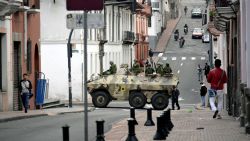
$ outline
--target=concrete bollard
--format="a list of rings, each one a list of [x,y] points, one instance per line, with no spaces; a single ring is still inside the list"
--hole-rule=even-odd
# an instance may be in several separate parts
[[[128,136],[126,140],[127,141],[138,141],[138,140],[135,133],[135,119],[134,118],[130,118],[126,121],[128,121]]]
[[[164,118],[163,118],[160,116],[158,116],[157,119],[157,130],[153,138],[153,140],[165,140],[166,138],[166,134],[164,130],[164,125],[162,123],[164,122]]]
[[[135,117],[135,108],[134,107],[130,107],[130,118],[133,118],[136,126],[137,124],[138,126],[138,123]]]
[[[63,137],[63,141],[69,141],[69,126],[68,125],[64,125],[62,128]]]
[[[166,109],[168,110],[164,111],[164,114],[166,118],[166,125],[169,131],[171,131],[174,126],[171,120],[171,109]]]
[[[145,126],[155,126],[155,124],[152,119],[152,108],[148,108],[147,111],[147,120],[144,125]]]
[[[104,136],[105,138],[104,133],[104,122],[106,121],[102,120],[98,120],[96,121],[97,127],[97,132],[96,141],[105,141]]]

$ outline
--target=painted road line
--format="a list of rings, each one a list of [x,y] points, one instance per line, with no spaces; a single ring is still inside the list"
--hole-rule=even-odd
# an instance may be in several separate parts
[[[183,63],[179,64],[182,66],[183,66]]]
[[[196,57],[191,57],[191,60],[196,60]]]
[[[172,57],[172,60],[176,60],[177,58],[176,57]]]
[[[162,57],[163,55],[163,53],[159,53],[158,56],[158,57]]]
[[[178,98],[179,101],[183,101],[185,99],[181,97]]]
[[[180,70],[178,70],[177,72],[179,75],[180,71]]]
[[[163,57],[162,60],[167,60],[167,57]]]
[[[186,57],[182,57],[181,60],[186,60]]]
[[[207,58],[205,57],[201,57],[201,60],[205,60]]]

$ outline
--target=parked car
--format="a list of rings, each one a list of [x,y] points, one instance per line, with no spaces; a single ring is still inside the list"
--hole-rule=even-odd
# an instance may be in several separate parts
[[[203,29],[199,28],[194,28],[192,34],[192,39],[202,39],[202,38],[204,31]]]
[[[204,34],[202,37],[202,42],[205,43],[209,43],[210,42],[210,38],[209,34]]]
[[[191,10],[191,18],[202,18],[202,10],[199,8],[195,8]]]

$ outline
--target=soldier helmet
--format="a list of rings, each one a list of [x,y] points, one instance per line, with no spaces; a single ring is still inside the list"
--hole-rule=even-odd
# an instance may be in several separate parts
[[[113,64],[115,62],[111,61],[110,60],[110,64]]]
[[[163,65],[163,63],[162,62],[158,62],[157,65]]]
[[[167,68],[169,65],[167,62],[166,64]]]

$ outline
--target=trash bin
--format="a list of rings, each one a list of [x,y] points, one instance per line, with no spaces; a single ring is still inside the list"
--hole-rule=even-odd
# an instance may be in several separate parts
[[[46,91],[46,83],[45,74],[41,72],[39,72],[37,81],[36,94],[36,106],[39,106],[41,108],[44,102],[44,99]]]

